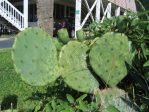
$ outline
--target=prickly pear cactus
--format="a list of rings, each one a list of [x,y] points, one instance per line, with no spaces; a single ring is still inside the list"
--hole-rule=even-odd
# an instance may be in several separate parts
[[[86,45],[76,41],[70,41],[68,44],[63,47],[60,54],[60,58],[59,61],[61,69],[62,77],[63,77],[65,82],[72,88],[81,92],[89,93],[93,93],[94,89],[98,88],[98,83],[92,74],[88,69],[86,62],[87,55],[86,52],[88,51],[88,47]]]
[[[105,81],[108,85],[112,86],[116,86],[127,74],[126,62],[127,62],[130,57],[128,56],[130,56],[128,40],[126,36],[122,34],[116,33],[108,33],[104,35],[103,36],[103,37],[98,39],[92,46],[89,55],[90,63],[93,69],[97,74],[97,75]]]
[[[86,38],[85,32],[82,30],[78,30],[76,33],[77,39],[81,42],[83,42]]]
[[[58,78],[59,74],[57,73],[58,69],[57,52],[55,45],[54,45],[52,40],[48,34],[41,29],[39,28],[29,28],[24,31],[18,34],[14,44],[13,46],[12,57],[16,71],[21,74],[22,80],[23,80],[29,84],[31,85],[38,86],[42,86],[54,81]]]
[[[108,111],[107,110],[109,106],[113,106],[121,112],[139,112],[139,108],[136,104],[131,101],[127,93],[124,91],[120,89],[116,88],[111,88],[103,90],[100,92],[101,103],[101,107],[102,106],[104,107],[104,111],[102,112],[110,112]]]
[[[63,42],[61,43],[67,44],[70,40],[69,35],[67,29],[63,29],[65,28],[58,30],[58,34],[57,32],[58,36],[58,38]]]
[[[58,38],[52,38],[53,40],[53,42],[56,47],[58,52],[60,52],[60,51],[63,46],[63,42],[62,44]]]

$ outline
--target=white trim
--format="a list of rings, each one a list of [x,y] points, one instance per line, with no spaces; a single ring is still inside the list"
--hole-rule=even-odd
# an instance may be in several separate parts
[[[75,29],[76,31],[80,29],[81,29],[81,10],[82,0],[76,0],[76,4],[75,13]]]
[[[96,11],[96,21],[99,22],[100,22],[101,10],[101,0],[97,0]]]
[[[90,8],[88,3],[87,0],[84,0],[88,10],[89,11],[87,12],[92,12]],[[92,20],[93,21],[94,21],[94,17],[93,17],[92,13],[90,15],[90,16]]]
[[[28,26],[28,0],[23,0],[23,7],[24,19],[24,28],[27,28]]]
[[[108,3],[107,10],[107,18],[111,18],[112,5],[112,3]]]
[[[23,14],[17,9],[7,0],[0,0],[0,16],[2,16],[4,18],[15,27],[21,31],[24,30],[24,14]]]
[[[84,26],[88,18],[91,14],[96,5],[97,1],[98,0],[95,0],[95,1],[92,6],[88,13],[83,21],[81,25],[81,28]]]
[[[111,10],[111,3],[108,3],[107,7],[102,18],[102,17],[101,24],[106,17],[106,15],[107,15],[107,17],[111,17],[111,14],[110,13],[111,11],[110,10]],[[107,14],[108,14],[108,15]]]
[[[115,16],[119,16],[120,14],[120,12],[121,8],[119,7],[115,9]]]

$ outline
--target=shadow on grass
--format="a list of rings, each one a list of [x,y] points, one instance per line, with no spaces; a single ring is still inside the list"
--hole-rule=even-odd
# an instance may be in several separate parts
[[[16,109],[17,108],[17,104],[18,98],[16,95],[10,95],[6,97],[5,97],[1,103],[1,108],[2,110],[6,110],[11,108]]]

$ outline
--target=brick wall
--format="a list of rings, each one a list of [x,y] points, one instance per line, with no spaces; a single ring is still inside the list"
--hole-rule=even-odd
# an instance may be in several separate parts
[[[119,6],[125,8],[123,9],[128,9],[132,11],[136,11],[136,7],[135,0],[107,0],[110,1],[115,4]]]

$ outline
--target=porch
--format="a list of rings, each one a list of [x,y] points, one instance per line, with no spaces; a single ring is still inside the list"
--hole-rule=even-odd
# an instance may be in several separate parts
[[[51,27],[52,25],[52,28],[48,29],[50,28],[46,27],[47,31],[52,30],[50,33],[53,32],[53,28],[53,24],[56,20],[66,18],[72,18],[75,22],[75,30],[78,30],[84,27],[86,23],[88,23],[94,21],[101,22],[107,17],[109,18],[113,16],[117,16],[121,14],[124,14],[127,9],[132,11],[136,11],[136,8],[134,0],[133,0],[129,4],[130,0],[123,0],[123,2],[120,0],[78,0],[54,0],[53,7],[54,8],[50,10],[54,13],[50,13],[51,15],[49,16],[52,22]],[[41,23],[38,21],[44,21],[43,18],[42,18],[37,15],[39,15],[38,10],[40,10],[40,9],[37,5],[38,0],[29,0],[31,1],[25,0],[21,0],[23,1],[17,0],[9,0],[24,16],[24,24],[23,22],[24,29],[31,26],[40,26],[44,27],[44,25],[42,25],[46,23]],[[48,10],[44,9],[45,13],[48,12],[50,12]],[[0,0],[3,1],[5,0]]]

